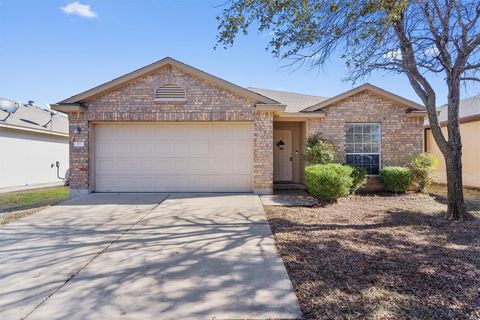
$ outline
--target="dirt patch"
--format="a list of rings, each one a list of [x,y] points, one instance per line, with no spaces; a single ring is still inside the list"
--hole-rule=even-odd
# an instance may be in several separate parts
[[[32,208],[24,210],[20,210],[3,213],[0,213],[0,225],[2,225],[10,223],[33,214],[42,210],[50,206],[39,206],[41,207]]]
[[[475,220],[460,223],[446,221],[442,216],[447,206],[428,195],[408,194],[399,196],[352,196],[341,199],[336,203],[313,208],[295,207],[266,207],[267,215],[279,250],[285,263],[306,319],[480,319],[480,211],[472,211]]]
[[[69,195],[68,187],[63,186],[53,187],[36,189],[5,193],[0,193],[0,225],[7,224],[42,210],[47,207],[58,204],[68,199]]]

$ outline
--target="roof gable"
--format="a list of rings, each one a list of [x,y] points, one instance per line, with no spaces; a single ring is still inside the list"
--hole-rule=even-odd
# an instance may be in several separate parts
[[[269,104],[279,104],[278,102],[262,95],[244,88],[212,75],[188,65],[169,57],[167,57],[156,62],[134,71],[117,78],[59,102],[58,104],[73,104],[82,102],[92,97],[96,96],[105,92],[113,90],[153,72],[165,66],[170,65],[175,67],[187,73],[212,83],[224,89],[232,91],[240,95],[254,100],[260,103]]]
[[[375,86],[368,83],[362,85],[350,90],[333,97],[320,102],[314,105],[303,110],[304,111],[316,111],[331,105],[335,103],[346,99],[354,95],[364,91],[369,91],[374,93],[380,96],[393,101],[402,105],[409,107],[414,110],[426,111],[425,107],[419,104],[407,99]]]

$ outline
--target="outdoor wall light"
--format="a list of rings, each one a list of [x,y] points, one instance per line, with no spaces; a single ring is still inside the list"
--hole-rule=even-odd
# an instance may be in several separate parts
[[[77,126],[74,131],[75,134],[77,134],[81,133],[81,128],[78,126]]]
[[[285,143],[281,140],[275,145],[281,150],[283,150],[285,146]]]

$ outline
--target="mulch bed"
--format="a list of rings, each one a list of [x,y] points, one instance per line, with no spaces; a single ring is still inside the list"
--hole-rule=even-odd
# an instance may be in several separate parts
[[[266,207],[267,215],[273,231],[278,249],[285,263],[306,319],[480,319],[480,211],[473,212],[475,219],[464,222],[450,222],[441,217],[446,208],[444,204],[427,195],[409,193],[398,196],[352,196],[341,199],[336,203],[309,208],[303,207]]]

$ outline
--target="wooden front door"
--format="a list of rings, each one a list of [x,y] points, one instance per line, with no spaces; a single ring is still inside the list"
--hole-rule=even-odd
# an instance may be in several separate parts
[[[273,172],[274,181],[292,181],[292,130],[274,130],[273,135],[273,156],[274,174]]]

